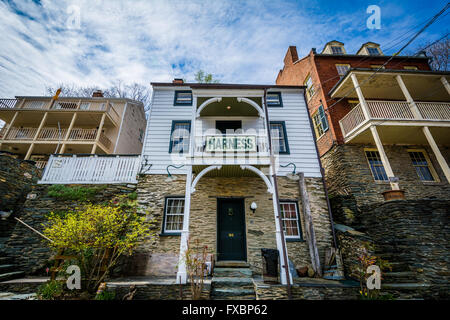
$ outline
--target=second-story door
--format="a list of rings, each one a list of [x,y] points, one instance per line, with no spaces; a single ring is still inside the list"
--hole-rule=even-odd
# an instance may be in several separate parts
[[[232,132],[230,131],[232,130],[242,129],[242,121],[231,121],[225,120],[227,121],[221,121],[217,120],[216,123],[216,129],[222,132],[222,134],[226,134],[228,129],[228,132]]]

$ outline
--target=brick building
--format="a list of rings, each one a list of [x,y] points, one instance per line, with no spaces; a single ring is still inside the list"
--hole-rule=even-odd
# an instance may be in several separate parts
[[[294,46],[289,47],[284,60],[284,68],[280,70],[276,80],[277,85],[305,85],[309,112],[313,121],[319,150],[331,195],[351,195],[359,206],[383,200],[383,191],[401,196],[403,190],[407,199],[431,198],[435,197],[448,199],[450,195],[450,171],[448,166],[450,138],[449,72],[432,72],[424,53],[414,56],[385,56],[378,44],[371,42],[364,43],[355,55],[347,53],[343,43],[335,40],[327,43],[320,54],[313,48],[308,55],[300,59]],[[399,188],[401,192],[389,192]]]

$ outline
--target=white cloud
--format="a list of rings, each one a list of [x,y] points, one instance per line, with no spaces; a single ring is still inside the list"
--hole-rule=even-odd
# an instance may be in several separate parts
[[[23,0],[15,1],[16,7],[0,2],[2,17],[0,21],[1,42],[0,51],[0,95],[5,96],[43,94],[45,85],[55,85],[61,82],[103,86],[116,79],[147,84],[152,81],[170,81],[176,76],[192,81],[196,71],[202,69],[215,75],[221,82],[242,83],[274,83],[278,70],[282,67],[284,55],[289,45],[297,45],[300,56],[308,53],[312,46],[320,50],[324,43],[337,37],[355,51],[366,39],[367,31],[356,37],[354,31],[365,29],[365,10],[355,17],[354,12],[337,16],[320,13],[321,6],[288,2],[238,1],[123,1],[107,0],[75,1],[41,1],[42,5]],[[72,5],[79,6],[81,29],[67,29],[71,17],[66,10]],[[392,31],[386,31],[369,40],[380,41],[392,38]],[[400,28],[410,24],[409,19],[397,22]]]

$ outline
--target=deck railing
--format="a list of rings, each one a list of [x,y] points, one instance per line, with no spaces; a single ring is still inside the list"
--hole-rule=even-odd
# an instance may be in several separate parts
[[[93,184],[116,183],[138,183],[136,178],[140,165],[140,156],[126,155],[122,156],[99,156],[95,155],[89,156],[57,156],[51,155],[45,168],[41,180],[37,183],[44,184]]]
[[[97,129],[91,129],[77,128],[73,128],[70,133],[69,136],[69,140],[95,140],[96,138],[97,133]]]
[[[59,130],[58,128],[51,128],[47,127],[49,128],[42,128],[38,136],[39,141],[40,140],[64,140],[66,134],[68,129],[62,128],[64,129]]]
[[[355,107],[339,121],[344,137],[348,135],[352,131],[359,127],[367,120],[442,120],[440,121],[450,120],[450,103],[442,102],[415,102],[416,105],[422,118],[415,117],[410,104],[406,101],[366,101],[367,103],[369,115],[369,119],[366,119],[360,104]]]
[[[0,99],[0,108],[4,108],[8,109],[11,108],[15,108],[19,100],[17,99]]]
[[[12,127],[9,131],[5,137],[5,139],[12,140],[32,140],[36,134],[38,128],[27,128],[29,127],[24,128]]]

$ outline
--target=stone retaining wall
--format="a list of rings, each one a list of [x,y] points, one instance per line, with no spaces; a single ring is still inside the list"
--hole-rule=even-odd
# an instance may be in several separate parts
[[[33,274],[46,275],[44,270],[48,263],[49,259],[53,254],[47,245],[46,240],[16,221],[12,235],[7,242],[4,249],[6,256],[12,258],[18,270],[24,271],[28,275]],[[46,220],[46,215],[51,212],[67,211],[80,205],[78,201],[63,200],[50,197],[47,193],[48,185],[33,185],[29,199],[26,200],[19,214],[24,222],[39,231],[44,230],[42,225]],[[127,184],[115,185],[95,185],[99,189],[92,202],[95,203],[107,201],[120,194],[126,194],[135,191],[137,185]],[[84,187],[93,187],[93,185],[76,185]]]
[[[35,167],[32,162],[16,159],[11,155],[3,153],[4,154],[0,154],[0,211],[12,211],[13,213],[7,220],[0,220],[0,251],[2,245],[10,236],[16,223],[15,217],[20,217],[20,209],[26,198],[26,196],[31,189],[32,184],[36,183],[41,174],[41,170]]]

